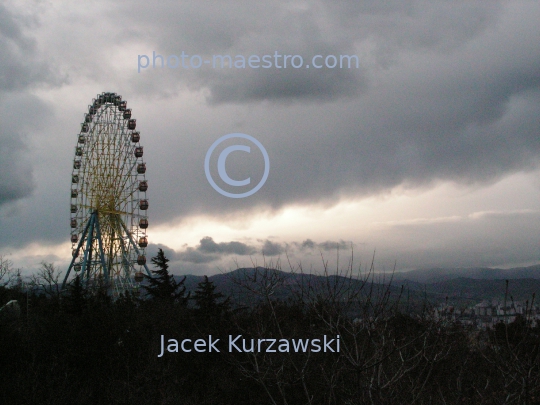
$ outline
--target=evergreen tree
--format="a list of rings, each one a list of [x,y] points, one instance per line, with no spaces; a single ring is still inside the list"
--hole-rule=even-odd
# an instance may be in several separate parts
[[[229,298],[222,302],[217,302],[224,297],[224,294],[214,292],[216,287],[213,282],[209,281],[207,276],[205,274],[203,282],[198,283],[197,289],[195,290],[193,299],[201,311],[206,314],[217,314],[229,308]]]
[[[148,284],[145,288],[148,294],[154,299],[180,303],[182,305],[186,305],[190,295],[185,296],[185,292],[186,288],[184,284],[186,277],[177,282],[172,274],[169,273],[168,266],[169,259],[167,259],[162,249],[160,248],[157,255],[150,260],[158,270],[151,270],[155,277],[144,276],[148,282]]]

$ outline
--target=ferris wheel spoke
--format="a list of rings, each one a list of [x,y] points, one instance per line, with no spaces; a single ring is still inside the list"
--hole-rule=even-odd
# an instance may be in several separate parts
[[[137,180],[136,180],[134,181],[133,181],[129,184],[125,184],[124,189],[129,191],[120,201],[123,203],[127,201],[129,198],[133,198],[134,194],[139,191],[138,188],[134,188],[133,186],[137,184]]]

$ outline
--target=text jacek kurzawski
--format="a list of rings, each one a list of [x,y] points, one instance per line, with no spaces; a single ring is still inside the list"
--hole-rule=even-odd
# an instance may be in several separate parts
[[[230,352],[257,352],[268,353],[309,352],[316,353],[321,352],[325,353],[328,352],[335,353],[340,351],[340,336],[338,335],[334,338],[330,338],[324,335],[320,338],[306,339],[287,339],[283,338],[279,339],[271,338],[245,338],[241,335],[229,335],[226,348]],[[167,352],[171,353],[186,352],[196,352],[203,353],[220,352],[224,350],[222,342],[220,345],[220,339],[215,339],[210,335],[205,339],[185,339],[181,340],[173,339],[166,339],[164,335],[161,335],[161,352],[157,357],[161,357]]]

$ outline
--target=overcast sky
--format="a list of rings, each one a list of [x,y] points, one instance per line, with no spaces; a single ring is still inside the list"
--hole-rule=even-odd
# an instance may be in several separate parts
[[[540,3],[534,1],[335,1],[221,1],[217,2],[149,1],[41,2],[7,0],[0,4],[0,251],[26,272],[34,270],[43,259],[65,267],[70,256],[69,190],[76,135],[92,98],[104,91],[120,93],[132,109],[141,136],[149,183],[150,255],[163,246],[177,273],[211,274],[266,261],[321,270],[321,255],[335,268],[339,251],[341,267],[354,251],[355,264],[368,264],[374,252],[378,270],[438,267],[508,267],[540,263]],[[204,161],[207,150],[221,135],[244,132],[260,141],[269,154],[269,178],[260,190],[248,198],[227,198],[213,189],[205,178]],[[162,68],[158,58],[156,68],[138,69],[139,56],[155,53],[166,57],[183,53],[209,61],[215,55],[300,55],[308,65],[314,55],[357,55],[359,68],[214,68],[205,63],[199,68]],[[238,142],[252,147],[250,154],[236,150],[227,159],[227,173],[235,180],[250,177],[254,185],[263,177],[263,156],[253,144]],[[217,177],[216,156],[211,173]]]

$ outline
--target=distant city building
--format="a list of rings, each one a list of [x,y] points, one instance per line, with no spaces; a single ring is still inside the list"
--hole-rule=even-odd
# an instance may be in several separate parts
[[[521,301],[513,301],[505,304],[495,300],[489,301],[485,300],[477,304],[460,310],[457,310],[454,306],[444,303],[433,309],[433,319],[438,321],[457,322],[469,326],[475,326],[479,329],[493,328],[498,323],[511,323],[515,321],[518,315],[524,316],[530,323],[533,328],[540,322],[540,310],[538,306],[529,307]]]

